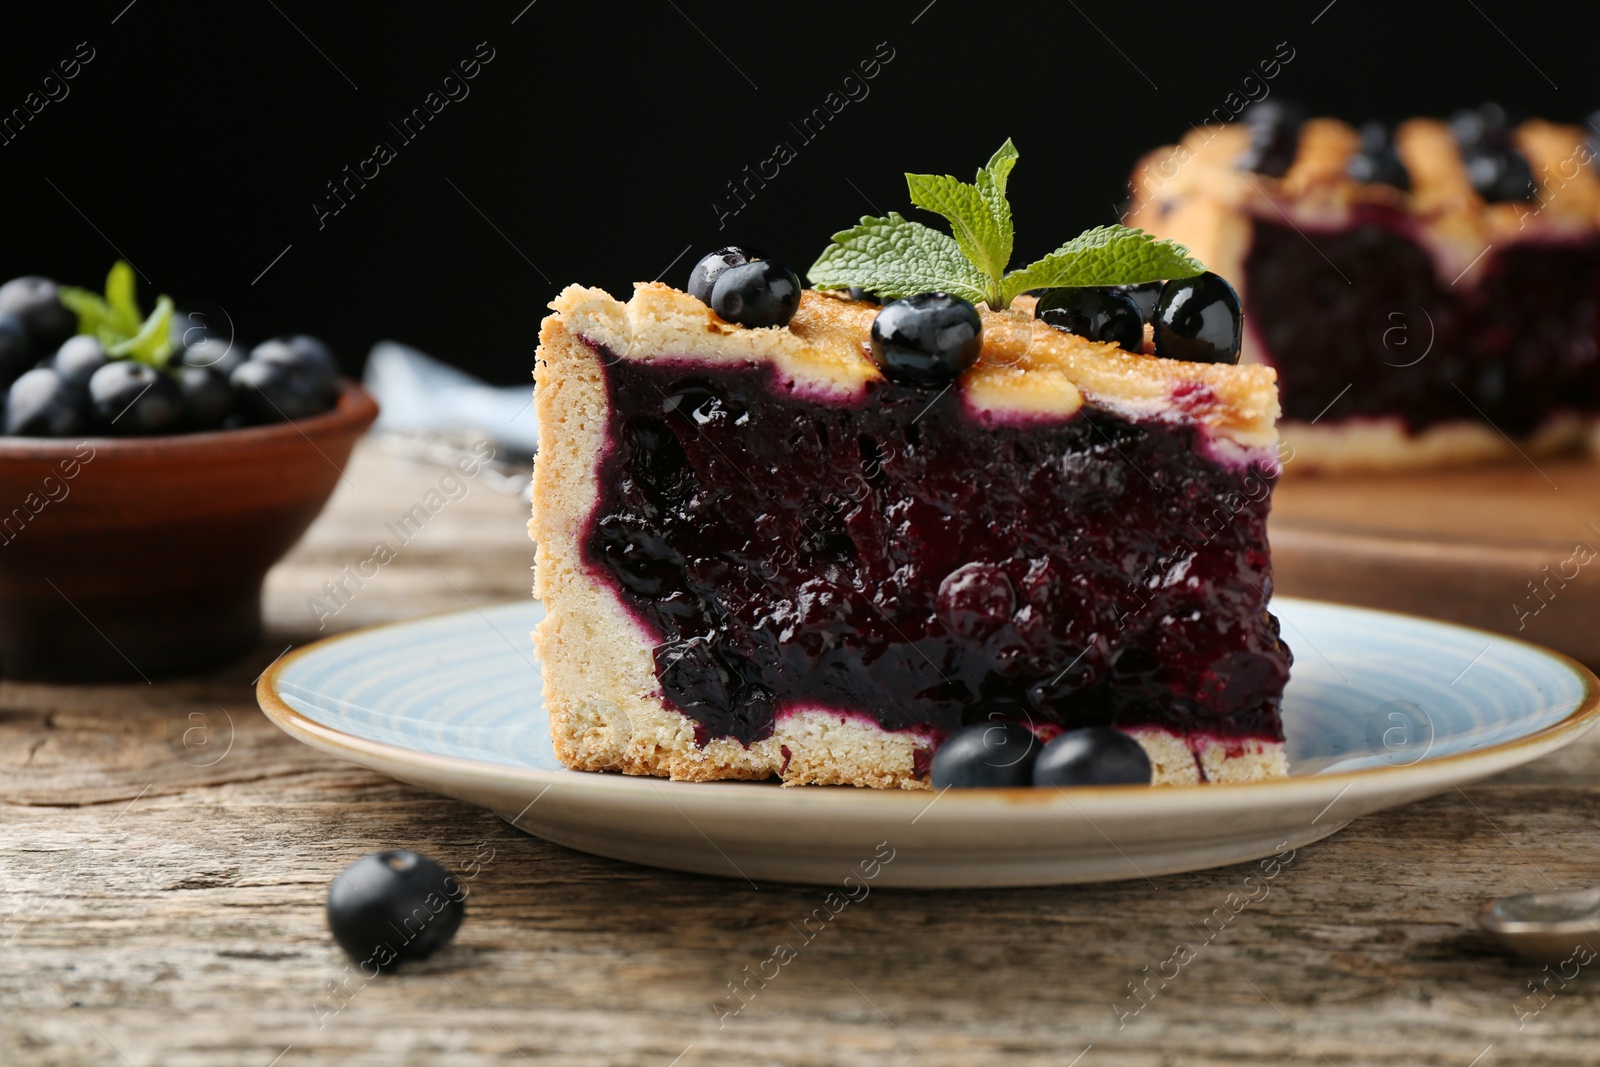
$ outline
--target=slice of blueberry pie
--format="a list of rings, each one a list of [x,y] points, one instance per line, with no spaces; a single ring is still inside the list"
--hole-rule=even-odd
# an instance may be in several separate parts
[[[838,235],[802,290],[794,274],[751,250],[724,249],[701,260],[684,291],[641,283],[626,304],[597,289],[566,288],[542,326],[535,377],[541,439],[534,479],[535,592],[548,608],[536,636],[556,752],[569,767],[696,780],[781,778],[784,782],[926,789],[934,780],[971,785],[1239,782],[1286,774],[1280,706],[1291,658],[1267,609],[1273,581],[1264,525],[1278,471],[1274,371],[1236,364],[1238,323],[1231,290],[1177,250],[1129,230],[1092,231],[1025,270],[1003,274],[1009,247],[986,275],[952,238],[894,215]],[[995,724],[1026,743],[996,771],[972,764],[996,750],[972,725]],[[1094,287],[1083,311],[1058,291]],[[1049,289],[1035,309],[1020,293]],[[1192,360],[1161,358],[1162,345]]]
[[[1279,369],[1285,434],[1293,469],[1392,469],[1455,464],[1569,448],[1600,418],[1600,185],[1593,131],[1535,120],[1514,124],[1493,104],[1456,114],[1449,122],[1415,118],[1391,130],[1373,122],[1357,128],[1269,101],[1230,126],[1208,126],[1146,157],[1134,170],[1129,223],[1183,243],[1240,289],[1247,318],[1242,358]]]

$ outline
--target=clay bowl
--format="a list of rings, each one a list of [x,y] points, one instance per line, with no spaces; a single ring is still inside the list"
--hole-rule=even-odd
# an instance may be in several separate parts
[[[297,422],[226,431],[140,438],[33,439],[0,437],[0,676],[62,682],[141,680],[205,669],[236,658],[257,645],[261,637],[260,591],[265,573],[300,537],[327,502],[356,441],[378,415],[375,400],[355,383],[345,381],[335,410]]]

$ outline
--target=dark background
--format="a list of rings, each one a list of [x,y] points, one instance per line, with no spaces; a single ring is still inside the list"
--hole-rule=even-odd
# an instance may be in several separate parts
[[[1572,122],[1600,105],[1595,8],[1487,0],[1236,5],[1104,2],[1028,5],[912,0],[867,5],[727,4],[672,0],[619,4],[547,0],[445,5],[249,0],[207,6],[118,0],[109,3],[32,6],[25,28],[11,9],[0,37],[0,115],[11,111],[85,41],[95,56],[0,152],[4,213],[0,276],[37,272],[96,289],[119,249],[140,271],[146,305],[157,292],[222,307],[246,344],[290,329],[325,336],[355,373],[375,339],[401,339],[498,382],[526,381],[544,303],[570,281],[627,293],[630,282],[660,276],[678,286],[696,256],[728,241],[750,243],[803,272],[832,233],[867,213],[907,209],[904,170],[970,174],[1009,135],[1023,156],[1012,181],[1020,264],[1089,226],[1112,221],[1133,160],[1200,122],[1286,41],[1295,55],[1269,87],[1320,112],[1354,119],[1439,114],[1487,99]],[[894,56],[810,144],[791,129],[883,43]],[[483,43],[494,56],[409,144],[392,128]],[[759,164],[782,139],[798,153],[721,231],[713,204],[745,166]],[[397,153],[339,212],[319,220],[313,205],[385,140]]]

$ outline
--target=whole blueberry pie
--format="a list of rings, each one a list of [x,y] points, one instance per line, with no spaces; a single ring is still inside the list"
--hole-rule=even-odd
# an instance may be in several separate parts
[[[1572,448],[1600,419],[1600,181],[1593,130],[1535,120],[1513,122],[1493,104],[1460,112],[1447,121],[1414,118],[1391,129],[1375,122],[1356,127],[1268,101],[1233,125],[1209,125],[1146,157],[1134,170],[1129,223],[1183,243],[1238,288],[1245,313],[1243,359],[1279,370],[1286,446],[1294,469],[1396,469],[1464,463]]]

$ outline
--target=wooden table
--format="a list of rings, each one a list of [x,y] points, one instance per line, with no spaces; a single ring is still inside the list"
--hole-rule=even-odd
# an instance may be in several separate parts
[[[249,683],[285,646],[317,635],[305,600],[368,553],[382,526],[436,485],[442,470],[362,446],[329,510],[268,582],[269,641],[245,661],[204,678],[110,687],[0,686],[0,1064],[297,1067],[301,1064],[866,1065],[1439,1064],[1443,1067],[1600,1062],[1600,963],[1590,964],[1531,1015],[1540,967],[1498,956],[1470,923],[1477,906],[1492,894],[1600,881],[1598,736],[1525,769],[1394,812],[1366,818],[1298,856],[1208,942],[1205,923],[1241,886],[1250,866],[1110,885],[1005,891],[878,891],[843,912],[741,1010],[721,1021],[713,1010],[822,899],[823,890],[682,875],[589,857],[518,834],[489,813],[413,789],[308,750],[273,728],[256,709]],[[478,479],[327,623],[330,630],[528,595],[524,502]],[[449,950],[407,973],[362,984],[329,939],[322,910],[328,881],[355,856],[395,846],[414,847],[461,871],[477,860],[465,924]],[[1129,987],[1162,969],[1181,944],[1194,956],[1135,1016]]]

